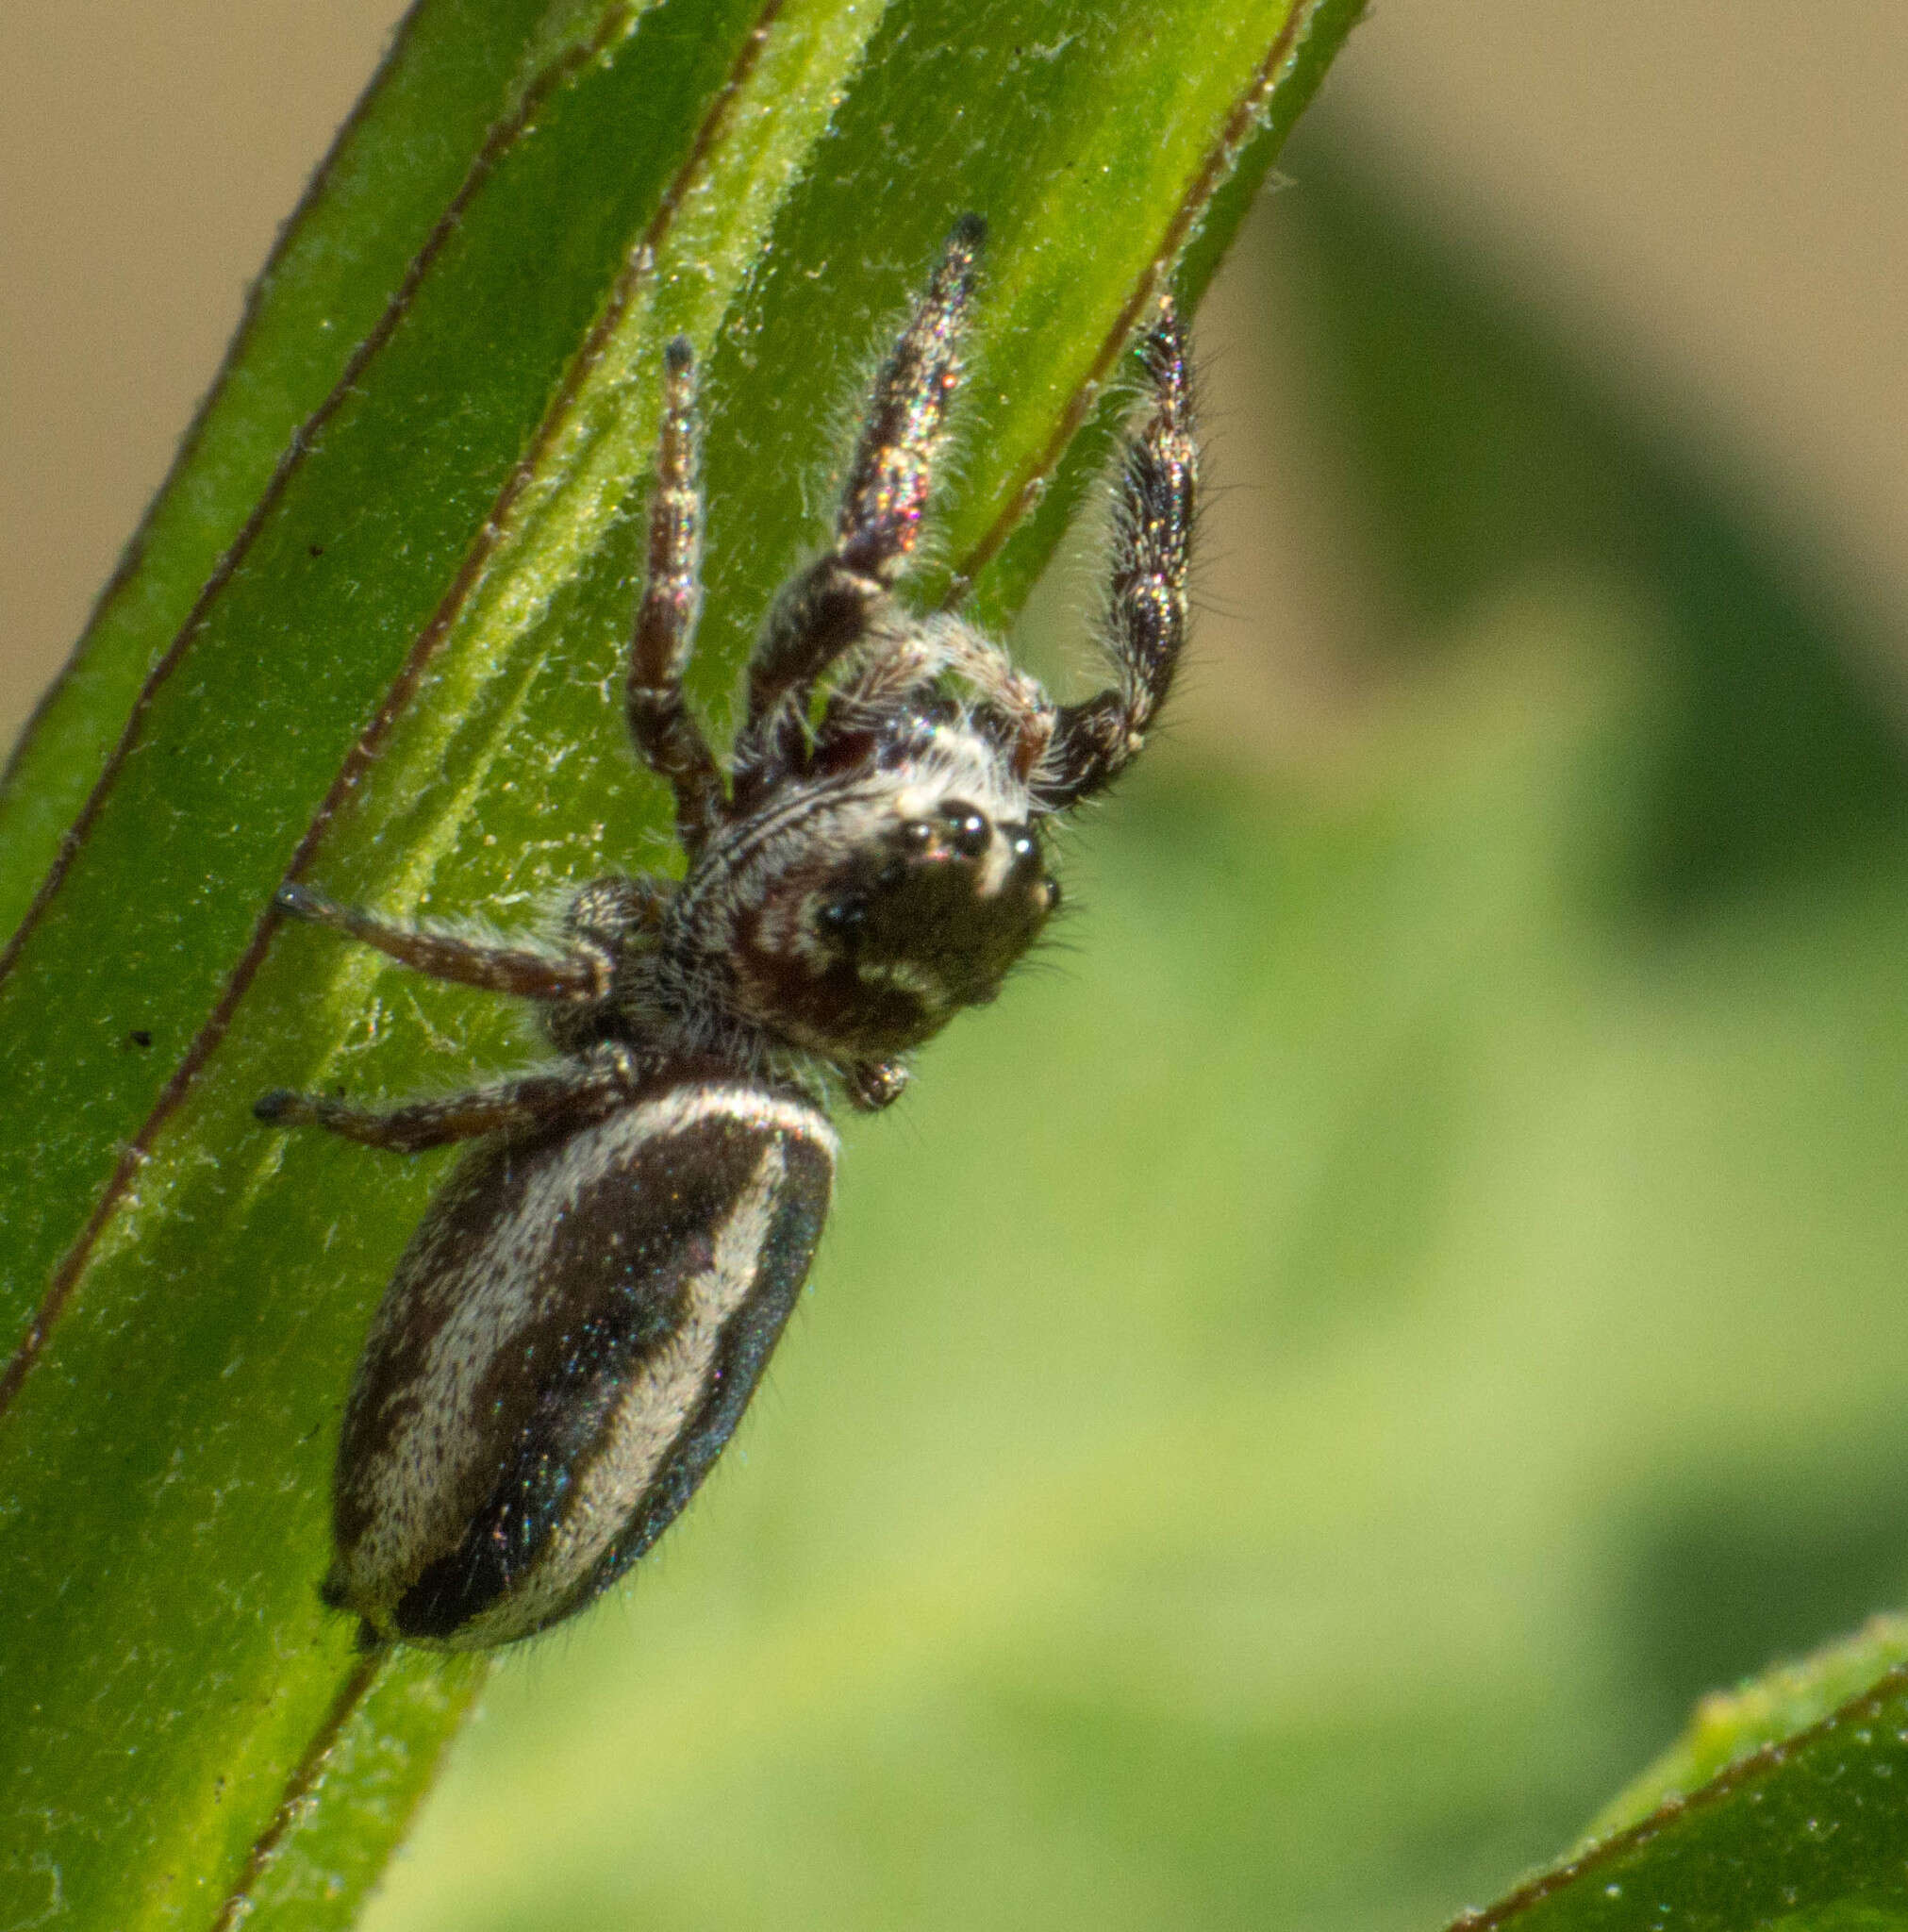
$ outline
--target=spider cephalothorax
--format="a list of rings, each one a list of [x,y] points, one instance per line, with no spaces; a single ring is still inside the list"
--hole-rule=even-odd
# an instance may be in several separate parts
[[[990,1001],[1057,905],[1039,823],[1103,789],[1136,754],[1170,681],[1183,635],[1196,465],[1183,332],[1165,303],[1143,343],[1150,402],[1121,471],[1105,629],[1116,681],[1095,698],[1059,706],[958,615],[913,613],[892,591],[915,547],[954,388],[984,225],[957,223],[925,293],[879,373],[828,549],[775,599],[748,669],[744,715],[726,760],[718,760],[682,692],[698,608],[701,518],[692,350],[679,338],[665,352],[663,432],[626,697],[637,750],[673,788],[684,878],[610,876],[576,892],[559,946],[505,949],[395,924],[288,884],[279,909],[343,930],[422,972],[543,1002],[562,1062],[487,1090],[377,1112],[315,1095],[268,1094],[257,1111],[405,1152],[481,1136],[419,1227],[382,1305],[347,1405],[336,1485],[336,1558],[326,1596],[361,1616],[367,1637],[482,1646],[531,1633],[579,1607],[639,1555],[682,1507],[734,1428],[805,1275],[828,1201],[836,1144],[821,1105],[831,1084],[864,1109],[889,1105],[905,1086],[904,1058],[964,1007]]]

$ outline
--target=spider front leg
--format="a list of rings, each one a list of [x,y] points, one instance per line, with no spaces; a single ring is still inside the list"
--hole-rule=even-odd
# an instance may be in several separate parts
[[[726,798],[722,774],[683,691],[682,680],[690,654],[701,604],[700,558],[703,516],[693,352],[686,338],[672,339],[664,353],[664,408],[655,488],[650,504],[646,582],[635,626],[626,694],[627,724],[639,756],[671,785],[675,802],[678,838],[691,859],[698,854],[722,816]]]
[[[833,547],[788,586],[773,607],[748,668],[746,716],[736,752],[738,769],[771,762],[815,682],[842,653],[867,636],[869,615],[886,596],[915,549],[960,369],[959,350],[986,232],[982,218],[968,213],[955,224],[921,303],[895,342],[878,375],[838,508]]]
[[[1043,811],[1061,811],[1106,787],[1141,749],[1150,724],[1168,694],[1186,632],[1187,574],[1196,505],[1198,451],[1195,441],[1186,332],[1169,300],[1142,347],[1153,398],[1147,422],[1128,446],[1118,501],[1106,642],[1119,678],[1115,687],[1087,701],[1059,708],[1052,741],[1035,782]]]

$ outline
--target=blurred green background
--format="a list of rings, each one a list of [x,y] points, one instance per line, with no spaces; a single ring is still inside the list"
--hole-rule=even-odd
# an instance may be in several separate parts
[[[588,1619],[507,1659],[369,1922],[378,1932],[647,1926],[1430,1926],[1555,1853],[1679,1727],[1693,1698],[1908,1598],[1908,1317],[1900,1304],[1908,1148],[1908,784],[1886,533],[1855,512],[1797,511],[1820,448],[1769,461],[1717,406],[1675,407],[1675,374],[1707,346],[1631,347],[1618,298],[1588,326],[1515,236],[1439,201],[1435,167],[1370,108],[1305,128],[1201,321],[1214,472],[1201,648],[1177,721],[1127,788],[1069,835],[1065,928],[996,1008],[954,1026],[894,1116],[851,1126],[837,1216],[805,1305],[738,1449],[636,1582]],[[1083,544],[1028,614],[1021,645],[1043,667],[1078,664],[1092,552]]]

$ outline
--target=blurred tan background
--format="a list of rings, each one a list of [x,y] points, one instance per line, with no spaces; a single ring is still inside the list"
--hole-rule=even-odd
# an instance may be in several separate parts
[[[1375,8],[1329,83],[1323,108],[1342,135],[1387,153],[1458,227],[1481,239],[1522,288],[1548,298],[1598,359],[1683,421],[1722,463],[1755,475],[1837,558],[1883,636],[1900,635],[1908,608],[1908,465],[1901,455],[1908,397],[1900,298],[1908,283],[1908,9],[1886,0],[1801,9],[1767,0],[1390,0]],[[383,49],[400,9],[391,0],[167,0],[167,5],[75,3],[0,9],[0,69],[13,77],[0,134],[0,259],[5,263],[0,338],[0,739],[9,741],[74,641],[208,382],[275,230]],[[1331,714],[1339,639],[1358,621],[1322,543],[1304,452],[1302,398],[1258,414],[1279,374],[1256,274],[1235,274],[1216,291],[1204,326],[1217,478],[1201,649],[1229,664],[1225,729],[1286,750]],[[1277,259],[1279,204],[1275,197],[1241,246]],[[1186,722],[1220,724],[1214,677],[1196,680]]]

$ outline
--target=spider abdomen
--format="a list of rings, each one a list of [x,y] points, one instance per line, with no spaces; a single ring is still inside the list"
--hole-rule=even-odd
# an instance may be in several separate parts
[[[690,1078],[577,1128],[489,1142],[457,1168],[406,1249],[378,1313],[347,1405],[335,1487],[336,1561],[325,1593],[381,1636],[478,1648],[526,1635],[573,1611],[634,1562],[685,1506],[737,1425],[805,1278],[829,1203],[837,1142],[824,1116],[805,1098],[734,1082]]]

